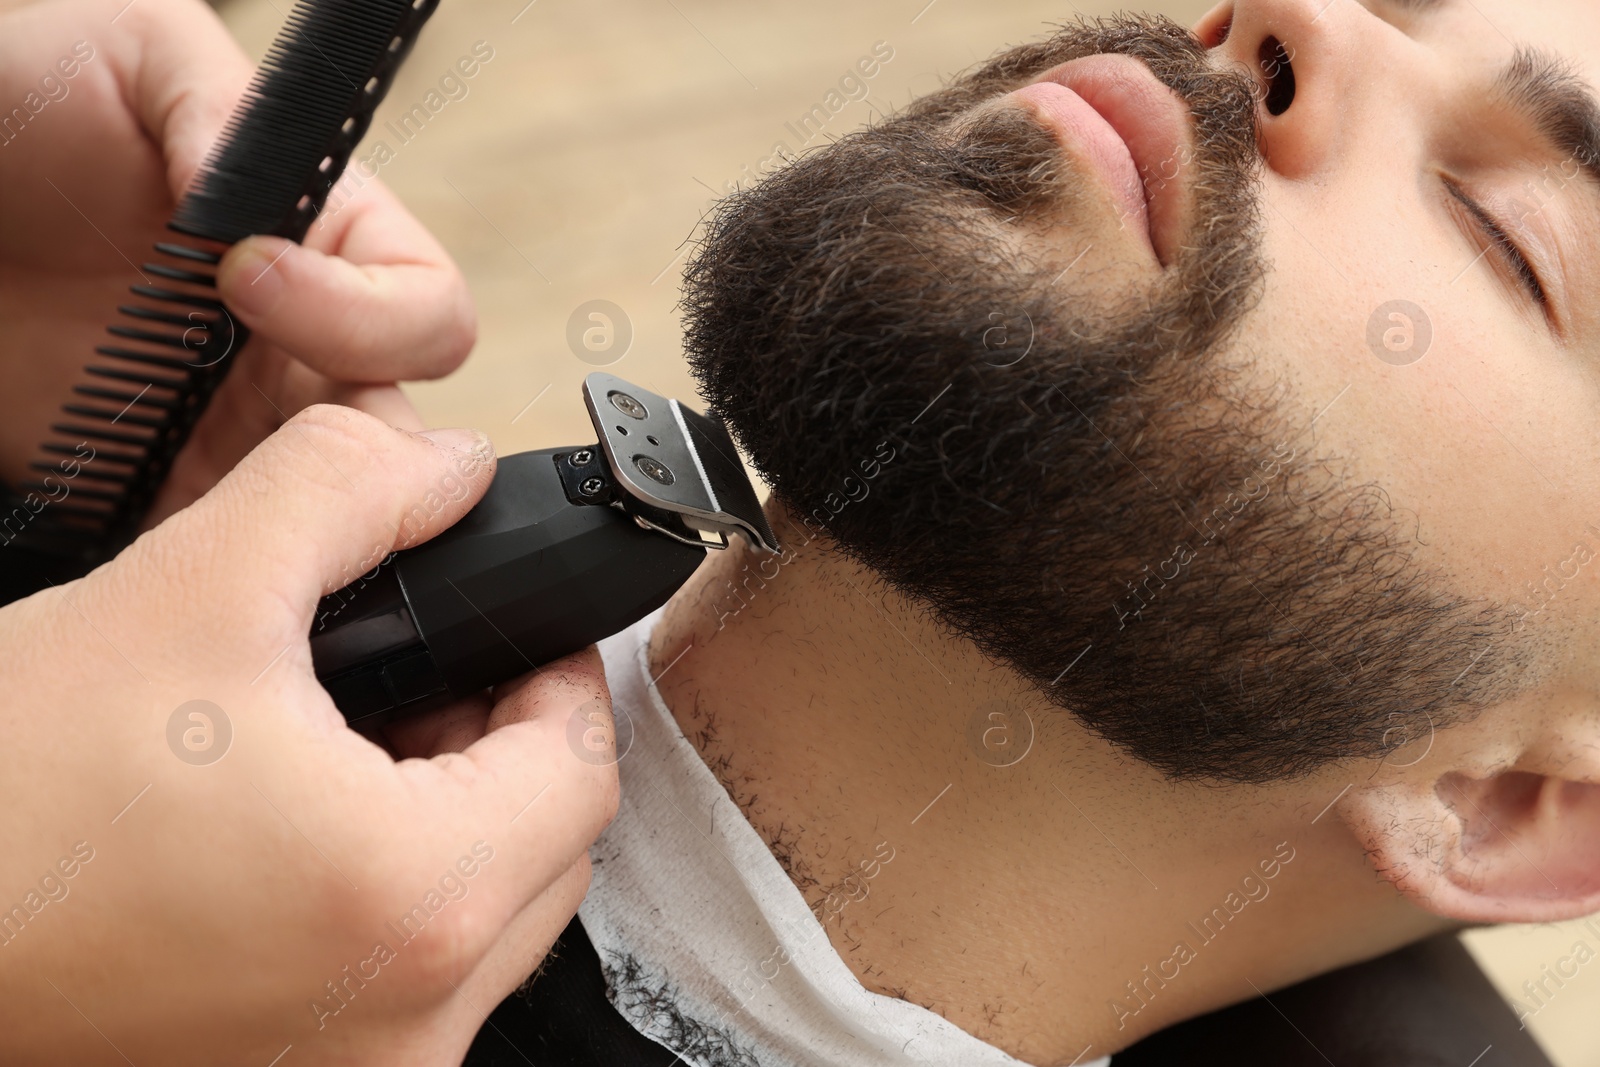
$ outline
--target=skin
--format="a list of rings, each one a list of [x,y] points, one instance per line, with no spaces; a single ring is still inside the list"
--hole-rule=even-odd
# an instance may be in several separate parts
[[[170,238],[166,222],[238,100],[254,69],[217,19],[201,5],[177,0],[131,6],[87,1],[17,5],[7,15],[6,108],[19,105],[48,73],[63,87],[20,132],[8,129],[0,158],[9,203],[31,206],[0,217],[0,319],[7,327],[0,363],[10,395],[0,438],[0,477],[18,483],[73,383],[96,381],[80,373],[84,357],[103,341],[107,316],[143,278],[128,266],[154,258],[152,243]],[[463,279],[446,252],[380,183],[311,228],[302,248],[278,238],[252,237],[231,248],[217,272],[219,289],[231,312],[256,335],[212,402],[151,516],[152,523],[194,499],[293,413],[317,401],[350,405],[412,430],[421,424],[394,381],[444,376],[461,364],[476,338],[476,313]],[[55,64],[83,40],[95,53],[64,79]],[[116,181],[106,181],[106,160],[117,163]]]
[[[479,499],[495,472],[492,446],[465,429],[412,433],[421,423],[394,381],[448,373],[468,354],[476,325],[461,274],[417,222],[374,182],[299,248],[253,238],[231,249],[218,272],[221,295],[256,334],[179,460],[145,535],[94,573],[0,609],[0,648],[9,694],[0,711],[0,1000],[7,1004],[0,1048],[4,1063],[271,1063],[292,1045],[293,1063],[424,1064],[459,1061],[491,1008],[520,984],[576,910],[589,881],[587,847],[616,810],[616,771],[574,757],[565,738],[569,715],[610,705],[593,649],[369,740],[351,731],[313,675],[308,636],[320,599],[396,550],[445,530]],[[20,102],[80,39],[96,53],[0,154],[0,378],[0,475],[17,478],[134,274],[120,255],[147,249],[250,76],[250,67],[208,7],[190,0],[79,1],[0,10],[0,99]],[[427,923],[403,940],[387,927],[421,902]],[[212,763],[181,758],[219,744],[225,720],[233,736]],[[199,720],[174,713],[196,699],[220,709]],[[327,991],[354,969],[343,1007]],[[374,961],[380,939],[394,956]]]
[[[1524,603],[1526,635],[1549,653],[1547,673],[1528,691],[1453,729],[1398,736],[1384,760],[1334,765],[1300,779],[1255,787],[1172,781],[1128,758],[1056,709],[1006,665],[993,662],[769,503],[769,514],[796,555],[731,613],[729,594],[761,561],[740,551],[715,556],[673,602],[652,640],[652,663],[673,714],[826,921],[829,938],[868,989],[921,1003],[1029,1063],[1062,1063],[1112,1052],[1161,1027],[1467,922],[1562,920],[1600,910],[1600,654],[1600,588],[1585,561],[1599,545],[1596,383],[1599,186],[1542,145],[1482,88],[1522,43],[1554,49],[1591,85],[1600,81],[1600,10],[1576,0],[1538,5],[1265,0],[1220,5],[1193,28],[1216,62],[1259,74],[1258,49],[1269,34],[1290,48],[1297,95],[1282,115],[1260,114],[1266,293],[1243,328],[1258,383],[1286,385],[1282,408],[1316,456],[1353,486],[1376,484],[1416,523],[1416,560],[1484,601]],[[1050,252],[1094,242],[1082,272],[1109,294],[1147,283],[1165,269],[1108,191],[1064,202],[1058,227],[1016,238],[1060,242]],[[1554,328],[1496,254],[1442,185],[1451,175],[1509,225],[1550,291]],[[1369,318],[1394,298],[1421,306],[1434,331],[1426,354],[1405,366],[1378,359],[1366,340]],[[1006,768],[978,758],[970,732],[997,700],[1010,710],[1009,730],[1034,732],[1028,754]],[[1207,943],[1190,929],[1250,876],[1271,889]],[[1144,174],[1146,190],[1181,220],[1187,209],[1182,181]],[[1182,939],[1195,954],[1168,982],[1145,981]],[[1555,596],[1531,596],[1529,588],[1559,572]],[[1268,881],[1260,864],[1293,850]]]

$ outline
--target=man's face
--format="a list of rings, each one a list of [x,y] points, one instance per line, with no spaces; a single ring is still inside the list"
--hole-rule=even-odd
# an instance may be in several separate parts
[[[1242,333],[1260,372],[1288,382],[1293,425],[1314,428],[1301,443],[1345,463],[1346,483],[1378,485],[1412,528],[1414,560],[1458,592],[1506,607],[1515,618],[1510,632],[1463,633],[1460,670],[1515,670],[1494,657],[1511,650],[1525,673],[1515,705],[1553,723],[1574,712],[1593,720],[1600,681],[1600,585],[1589,571],[1600,557],[1600,376],[1600,159],[1590,153],[1600,117],[1587,105],[1588,148],[1577,131],[1525,113],[1582,87],[1535,77],[1547,57],[1564,64],[1585,87],[1600,84],[1600,6],[1580,0],[1528,4],[1458,0],[1409,3],[1321,1],[1310,5],[1241,4],[1213,58],[1241,65],[1257,54],[1264,35],[1305,41],[1290,61],[1296,76],[1293,103],[1280,115],[1260,111],[1262,251],[1269,262],[1263,297]],[[1196,28],[1211,47],[1230,13],[1218,10]],[[1500,236],[1514,244],[1527,267],[1497,246]]]
[[[1294,15],[1276,24],[1276,5],[1244,5],[1214,57],[1241,64],[1266,34],[1307,36],[1292,63],[1297,76],[1294,104],[1280,116],[1261,114],[1263,251],[1273,266],[1245,333],[1261,370],[1287,380],[1299,425],[1314,424],[1317,451],[1347,461],[1349,480],[1379,485],[1414,526],[1415,559],[1465,593],[1505,605],[1518,617],[1513,635],[1472,638],[1460,667],[1473,671],[1514,640],[1539,645],[1539,682],[1518,703],[1562,713],[1584,707],[1592,720],[1600,679],[1600,584],[1590,572],[1600,554],[1600,184],[1573,131],[1541,124],[1515,105],[1543,106],[1572,91],[1556,79],[1529,78],[1544,62],[1526,53],[1519,92],[1504,75],[1520,48],[1538,49],[1590,86],[1600,84],[1600,6],[1585,0],[1436,0],[1428,3],[1334,0],[1312,24]],[[1528,270],[1497,246],[1495,227],[1520,249]],[[1215,11],[1197,29],[1215,34],[1227,16]],[[1600,126],[1591,104],[1586,117],[1591,138]]]
[[[1583,361],[1600,356],[1600,186],[1580,128],[1527,114],[1572,90],[1524,45],[1562,58],[1583,81],[1596,81],[1598,56],[1572,52],[1600,29],[1592,3],[1330,2],[1224,4],[1189,35],[1162,19],[1123,18],[1069,27],[1050,41],[1009,51],[889,123],[811,156],[724,207],[689,275],[690,355],[709,393],[792,511],[825,524],[842,545],[1112,740],[1169,773],[1255,781],[1304,772],[1335,758],[1370,755],[1493,706],[1595,690],[1600,599],[1584,572],[1600,549],[1600,481],[1597,383]],[[896,463],[863,479],[882,441],[894,443]]]

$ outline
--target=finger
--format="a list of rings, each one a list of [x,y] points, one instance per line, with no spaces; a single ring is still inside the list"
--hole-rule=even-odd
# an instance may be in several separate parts
[[[403,716],[386,724],[382,732],[397,759],[412,758],[426,759],[447,752],[461,752],[487,732],[488,720],[492,705],[488,694],[484,693],[456,701],[448,707],[428,712]]]
[[[590,860],[586,852],[542,893],[516,915],[472,972],[458,986],[466,1010],[464,1020],[474,1033],[495,1006],[518,989],[544,962],[553,944],[576,913],[588,889],[592,875]]]
[[[309,366],[331,378],[352,381],[380,381],[434,378],[450,373],[465,359],[476,339],[476,310],[462,275],[441,247],[399,203],[380,190],[358,211],[330,252],[293,244],[279,237],[251,237],[228,250],[217,270],[219,292],[233,313],[256,334],[283,347]]]
[[[251,437],[236,438],[242,445],[230,458],[224,469],[231,469],[247,452],[296,413],[317,403],[333,404],[369,413],[391,426],[415,432],[425,429],[419,414],[404,392],[394,383],[351,382],[332,379],[289,357],[259,349],[244,355],[273,355],[271,360],[262,360],[261,372],[241,376],[239,367],[230,375],[222,388],[232,393],[237,382],[237,402],[230,406],[236,411],[260,417],[262,428]],[[224,401],[236,398],[218,396],[207,412],[207,416]],[[251,417],[239,421],[252,424]]]
[[[373,385],[329,382],[329,391],[325,401],[358,410],[374,416],[392,427],[412,432],[422,432],[425,427],[420,415],[402,389],[392,385]]]
[[[253,74],[253,66],[213,11],[195,0],[170,3],[129,5],[117,16],[141,42],[137,76],[127,95],[145,129],[167,159],[168,186],[174,201],[179,199],[221,132]]]
[[[175,580],[199,582],[212,591],[206,612],[243,612],[258,620],[270,605],[286,606],[291,614],[268,621],[290,623],[302,635],[309,626],[318,599],[380,563],[391,551],[425,541],[457,521],[482,495],[493,475],[493,452],[486,437],[471,431],[429,431],[428,437],[397,430],[368,415],[346,408],[319,404],[296,415],[255,449],[207,495],[151,533],[149,546],[133,545],[159,569],[201,569],[203,573],[174,575]]]
[[[309,239],[310,249],[292,246],[281,238],[245,241],[229,252],[218,269],[221,296],[249,327],[286,347],[314,368],[335,379],[373,381],[439,377],[459,367],[475,340],[477,317],[463,277],[442,247],[381,183],[371,180],[351,200],[320,218]],[[169,191],[178,201],[215,144],[254,70],[214,13],[194,0],[178,0],[163,5],[131,5],[126,13],[142,48],[127,93],[142,125],[166,156]]]
[[[598,653],[592,647],[496,690],[489,732],[458,755],[447,755],[428,762],[408,761],[396,767],[411,780],[411,791],[440,816],[436,831],[455,841],[463,834],[495,834],[497,852],[507,858],[503,876],[479,903],[485,924],[501,923],[517,912],[579,858],[615,814],[618,799],[615,757],[588,757],[570,738],[574,724],[585,728],[596,711],[609,723],[609,698]]]
[[[394,386],[334,382],[291,360],[277,372],[260,373],[262,349],[247,350],[194,429],[161,486],[142,524],[143,529],[153,528],[170,515],[186,507],[210,490],[255,447],[300,410],[317,403],[338,404],[371,414],[390,425],[413,432],[424,428],[419,415],[401,390]]]

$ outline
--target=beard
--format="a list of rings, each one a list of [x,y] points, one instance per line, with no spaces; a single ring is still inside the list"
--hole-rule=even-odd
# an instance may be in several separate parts
[[[1188,31],[1163,17],[1122,16],[1070,24],[1049,39],[1008,50],[883,124],[850,134],[718,204],[685,275],[686,351],[705,395],[790,512],[825,525],[833,542],[1108,741],[1171,777],[1260,783],[1303,776],[1335,760],[1381,757],[1510,696],[1529,681],[1530,655],[1507,607],[1457,594],[1445,576],[1417,566],[1414,537],[1379,485],[1355,485],[1326,458],[1314,459],[1309,421],[1293,422],[1282,383],[1266,382],[1241,326],[1263,291],[1255,87],[1244,72],[1216,69]],[[1104,52],[1137,57],[1191,109],[1196,149],[1173,176],[1191,189],[1190,229],[1164,273],[1144,291],[1110,293],[1074,265],[1087,241],[1064,230],[1099,188],[1046,130],[1019,108],[975,109],[1069,60]],[[850,489],[871,468],[871,494]]]

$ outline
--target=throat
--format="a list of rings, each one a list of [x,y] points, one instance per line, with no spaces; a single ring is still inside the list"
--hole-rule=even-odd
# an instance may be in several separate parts
[[[802,546],[794,528],[784,530],[785,553],[775,557],[748,551],[741,540],[727,551],[710,553],[707,562],[669,604],[651,639],[651,674],[679,726],[821,920],[839,913],[837,893],[858,883],[856,857],[869,866],[880,854],[879,841],[865,841],[884,817],[861,818],[904,782],[884,762],[879,746],[891,719],[878,691],[892,651],[879,645],[880,634],[862,631],[858,608],[871,614],[874,582],[867,573],[823,559],[816,540]]]
[[[1091,1062],[1172,1023],[1389,949],[1440,927],[1377,879],[1339,819],[1314,819],[1344,779],[1247,788],[1172,781],[1117,750],[1000,664],[769,504],[769,517],[786,549],[781,557],[756,555],[742,544],[714,553],[670,603],[651,637],[650,673],[676,722],[806,901],[836,951],[864,988],[930,1009],[979,1039],[1029,1063]]]
[[[974,758],[968,721],[1010,680],[1007,673],[943,631],[928,617],[819,539],[809,539],[779,515],[774,524],[787,549],[782,557],[763,557],[736,547],[711,557],[668,606],[650,641],[651,674],[674,719],[803,897],[839,955],[866,989],[926,1007],[983,1040],[1038,1063],[1057,1055],[1077,1034],[1018,1036],[1018,1019],[1034,1030],[1046,996],[1055,996],[1049,942],[1026,932],[1062,928],[1022,887],[1033,879],[1016,857],[1040,850],[1031,830],[997,796],[1023,780]],[[1024,789],[1039,797],[1040,782]]]

